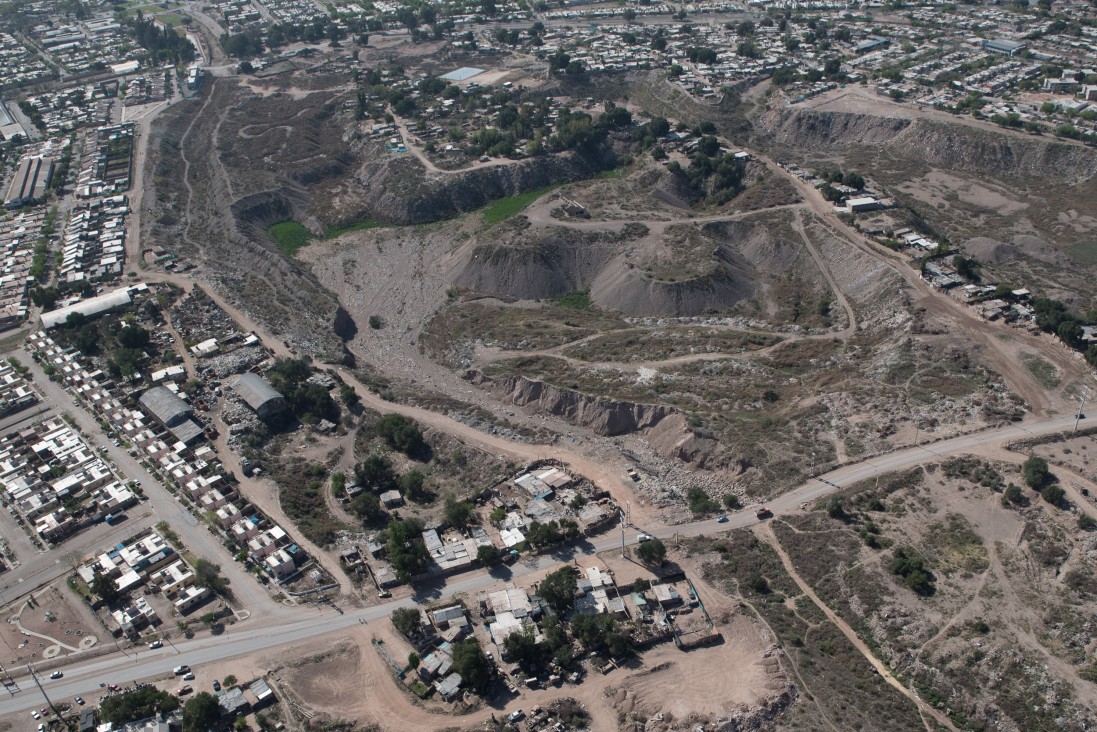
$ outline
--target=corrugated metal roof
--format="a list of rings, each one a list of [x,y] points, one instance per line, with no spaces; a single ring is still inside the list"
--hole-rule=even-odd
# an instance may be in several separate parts
[[[115,308],[129,304],[131,300],[128,288],[122,288],[78,303],[41,314],[42,325],[45,330],[65,323],[70,315],[74,313],[79,313],[87,317],[92,317],[103,313]]]
[[[279,400],[284,397],[264,379],[257,374],[248,372],[241,375],[230,385],[233,389],[252,409],[257,411],[264,405],[273,400]]]
[[[163,387],[153,387],[144,393],[139,399],[140,404],[153,416],[167,427],[173,427],[179,424],[193,413],[193,408],[174,393]]]

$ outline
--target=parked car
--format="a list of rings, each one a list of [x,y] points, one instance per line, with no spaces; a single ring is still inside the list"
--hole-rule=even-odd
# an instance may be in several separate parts
[[[215,679],[212,683],[212,687],[215,692],[219,692],[221,689],[221,685],[219,681]]]
[[[148,644],[149,649],[157,649],[162,647],[163,645],[162,641],[158,639],[153,641]]]
[[[63,677],[63,672],[58,670],[51,673],[49,678],[52,679],[59,679]]]
[[[78,705],[83,706],[85,703],[85,699],[84,701],[82,697],[79,696],[75,696],[74,700]]]
[[[41,719],[41,714],[36,710],[32,710],[32,715],[33,719],[37,720]]]
[[[522,719],[525,715],[523,711],[520,709],[509,714],[507,718],[509,722],[516,722]]]
[[[183,685],[177,692],[177,696],[182,696],[190,693],[193,691],[192,687],[188,685]]]
[[[183,674],[182,679],[186,681],[194,680],[196,676],[192,673],[190,672]]]

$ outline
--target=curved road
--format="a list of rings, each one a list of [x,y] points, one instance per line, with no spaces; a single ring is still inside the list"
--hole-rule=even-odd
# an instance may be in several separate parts
[[[182,663],[195,667],[332,634],[361,622],[384,620],[396,607],[408,607],[444,589],[448,594],[476,592],[498,582],[506,582],[567,560],[559,553],[505,568],[460,575],[432,588],[421,588],[412,596],[344,615],[316,617],[310,608],[298,610],[299,619],[278,625],[276,634],[268,627],[256,627],[193,639],[155,650],[140,650],[135,657],[114,655],[67,667],[65,679],[53,681],[43,679],[44,688],[57,700],[97,691],[102,684],[124,684],[150,676],[171,674],[171,668]],[[1071,430],[1074,426],[1074,416],[1063,417],[987,430],[923,446],[911,447],[838,469],[813,479],[768,504],[775,514],[795,512],[802,503],[818,500],[842,488],[886,473],[908,469],[923,463],[969,452],[974,448]],[[759,522],[751,508],[731,514],[727,523],[717,525],[712,519],[648,531],[658,537],[692,536],[747,527]],[[15,675],[22,691],[0,703],[0,716],[27,711],[42,705],[42,700],[25,672]],[[593,543],[581,544],[565,553],[608,551],[620,545],[619,533],[614,529]],[[635,543],[635,531],[630,531],[629,543]]]

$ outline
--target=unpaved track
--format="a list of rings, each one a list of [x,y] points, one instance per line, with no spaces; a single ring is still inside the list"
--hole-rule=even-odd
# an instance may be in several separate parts
[[[877,671],[885,681],[914,703],[922,716],[928,732],[932,732],[932,727],[924,717],[928,716],[947,729],[958,732],[949,718],[922,700],[892,675],[886,665],[878,659],[847,623],[824,602],[798,572],[768,523],[763,523],[756,526],[753,531],[762,540],[772,547],[779,556],[786,571],[805,595],[815,604]]]

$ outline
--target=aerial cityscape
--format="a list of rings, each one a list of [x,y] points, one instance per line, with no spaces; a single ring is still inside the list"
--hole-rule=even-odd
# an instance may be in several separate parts
[[[1031,732],[1097,730],[1097,462],[1097,254],[1097,1],[709,0],[681,4],[648,0],[8,0],[0,3],[0,675],[0,731],[128,732],[450,730]]]

